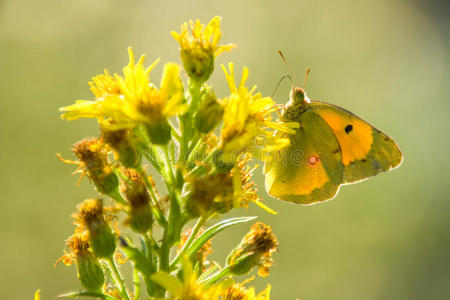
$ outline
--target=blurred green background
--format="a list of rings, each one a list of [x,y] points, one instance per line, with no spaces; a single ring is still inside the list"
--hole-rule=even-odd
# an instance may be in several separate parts
[[[53,299],[57,294],[80,287],[75,278],[75,269],[53,264],[61,255],[65,240],[74,230],[69,216],[83,198],[96,195],[86,179],[76,188],[77,176],[69,176],[73,168],[58,161],[55,156],[56,151],[70,158],[70,145],[84,137],[98,134],[95,120],[83,120],[70,123],[59,119],[58,108],[80,98],[91,98],[86,82],[105,68],[118,72],[127,62],[126,46],[133,46],[137,54],[147,53],[149,62],[160,55],[163,61],[178,61],[178,45],[169,34],[187,19],[196,18],[206,21],[217,14],[223,17],[223,43],[234,42],[239,48],[220,57],[218,63],[235,62],[238,69],[250,67],[250,83],[256,83],[264,95],[270,95],[281,76],[288,71],[275,51],[281,48],[298,77],[302,78],[307,66],[312,69],[306,88],[311,99],[328,101],[345,107],[391,135],[404,151],[405,161],[400,169],[377,177],[360,184],[344,187],[334,201],[307,207],[280,202],[264,194],[260,169],[256,174],[261,196],[279,214],[274,217],[255,207],[240,213],[261,215],[261,220],[271,225],[280,242],[280,250],[269,278],[253,281],[260,289],[270,282],[273,288],[272,299],[450,299],[450,194],[449,173],[450,86],[449,82],[450,38],[449,4],[445,1],[280,0],[276,1],[166,1],[80,0],[50,1],[2,0],[0,4],[0,168],[1,213],[0,224],[0,299],[30,299],[37,288],[42,289],[42,299]],[[244,225],[221,234],[213,243],[216,250],[213,257],[223,261],[225,254],[238,242],[248,226]],[[219,96],[224,96],[227,90],[223,74],[219,68],[211,80]],[[274,98],[280,103],[286,103],[290,82],[285,81]],[[159,83],[161,63],[152,74]]]

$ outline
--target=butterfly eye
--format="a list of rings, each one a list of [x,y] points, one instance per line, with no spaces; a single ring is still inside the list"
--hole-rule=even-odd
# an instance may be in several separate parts
[[[308,164],[311,166],[315,166],[318,162],[319,164],[320,158],[320,157],[316,155],[312,155],[308,157]]]

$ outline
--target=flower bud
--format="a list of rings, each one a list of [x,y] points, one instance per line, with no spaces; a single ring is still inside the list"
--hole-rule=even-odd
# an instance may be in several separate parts
[[[197,112],[194,117],[194,123],[197,130],[203,133],[207,133],[211,131],[219,124],[222,119],[224,111],[223,107],[217,100],[216,96],[212,90],[208,90],[206,94],[203,97],[201,104],[200,104]]]
[[[182,24],[180,33],[172,32],[173,37],[180,43],[180,53],[183,64],[183,66],[191,79],[199,83],[204,83],[210,76],[214,69],[214,59],[219,55],[225,51],[229,51],[235,47],[231,44],[227,45],[219,45],[221,35],[220,24],[221,18],[216,16],[206,25],[203,24],[198,20]]]
[[[93,137],[91,138],[86,138],[76,143],[72,149],[74,153],[81,161],[86,169],[86,172],[89,178],[94,184],[99,192],[103,194],[110,195],[117,193],[119,181],[116,174],[113,171],[111,165],[108,161],[105,146],[99,139]]]
[[[101,128],[102,132],[102,137],[105,142],[114,150],[118,158],[122,165],[128,168],[132,168],[136,167],[140,163],[138,154],[136,149],[132,143],[132,138],[131,131],[127,129],[113,130],[109,130],[105,128]]]
[[[94,198],[92,199],[87,199],[77,206],[79,211],[74,217],[78,224],[87,230],[89,234],[89,241],[94,254],[100,258],[107,258],[112,256],[116,248],[116,238],[106,219],[102,201],[103,200]]]
[[[144,233],[151,229],[153,218],[150,206],[150,196],[146,187],[139,173],[133,169],[122,168],[122,173],[128,178],[121,181],[121,190],[125,196],[129,204],[129,208],[128,217],[126,221],[135,232]]]
[[[214,56],[213,52],[199,48],[192,48],[188,49],[180,49],[180,54],[183,64],[183,66],[187,73],[189,77],[196,81],[201,83],[206,82],[214,71]]]
[[[254,267],[258,266],[258,274],[262,277],[268,277],[269,268],[272,264],[272,254],[277,251],[278,243],[277,238],[273,235],[271,227],[260,222],[258,222],[251,226],[250,230],[244,237],[241,242],[230,254],[227,259],[227,263],[232,274],[237,275],[242,275],[251,271]]]
[[[67,241],[67,245],[72,254],[73,258],[75,261],[77,269],[77,276],[84,288],[86,288],[88,291],[95,292],[99,291],[103,285],[105,281],[104,273],[99,261],[91,251],[89,247],[89,243],[86,237],[81,234],[77,233],[70,237]]]
[[[166,117],[162,116],[156,120],[152,120],[152,121],[145,124],[145,128],[151,143],[158,145],[165,145],[170,141],[171,135],[171,128],[169,123]]]

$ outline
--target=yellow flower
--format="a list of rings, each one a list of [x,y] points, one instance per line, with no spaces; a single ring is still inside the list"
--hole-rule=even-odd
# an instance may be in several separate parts
[[[183,263],[183,281],[181,281],[176,277],[172,276],[165,272],[159,271],[151,276],[151,280],[171,292],[174,297],[173,299],[182,300],[218,300],[225,288],[224,284],[215,284],[207,286],[199,282],[197,274],[193,269],[190,261],[185,257],[182,259]]]
[[[222,300],[270,300],[270,296],[271,286],[269,285],[260,293],[256,294],[254,287],[245,288],[245,284],[249,281],[253,279],[248,280],[244,281],[246,282],[234,284],[225,291],[222,296]]]
[[[223,119],[224,121],[221,133],[221,149],[223,153],[223,158],[226,163],[234,162],[239,154],[243,152],[251,152],[255,153],[279,150],[289,144],[289,139],[275,139],[272,130],[277,130],[291,134],[295,134],[295,128],[299,127],[298,122],[287,122],[285,123],[272,121],[271,114],[277,110],[275,102],[269,97],[264,97],[259,93],[254,94],[257,86],[253,86],[250,90],[244,85],[250,73],[248,68],[244,68],[240,84],[236,85],[233,63],[229,63],[229,73],[222,64],[230,90],[231,95],[225,99],[226,105]]]
[[[210,76],[214,69],[214,60],[217,56],[226,51],[229,51],[234,48],[234,44],[219,45],[219,41],[221,37],[222,33],[220,29],[220,25],[221,17],[215,16],[206,26],[199,21],[200,20],[186,22],[182,25],[180,33],[173,31],[171,32],[176,41],[178,41],[180,45],[180,52],[184,67],[189,76],[201,82],[205,82]]]
[[[123,76],[116,74],[112,77],[107,71],[101,75],[95,76],[90,84],[91,90],[96,98],[95,100],[77,100],[75,104],[60,108],[63,113],[60,118],[71,120],[82,118],[96,118],[103,127],[109,129],[118,129],[131,128],[139,124],[144,124],[153,143],[160,144],[165,144],[170,137],[170,127],[167,121],[168,116],[182,112],[185,107],[181,103],[183,95],[183,86],[179,75],[180,69],[178,65],[173,63],[165,64],[159,90],[150,81],[149,74],[156,64],[158,60],[145,69],[144,64],[145,56],[143,55],[135,65],[133,49],[128,48],[129,56],[129,63],[123,70]]]

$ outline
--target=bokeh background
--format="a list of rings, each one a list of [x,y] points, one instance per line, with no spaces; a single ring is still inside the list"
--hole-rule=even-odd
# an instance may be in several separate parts
[[[281,76],[288,71],[275,51],[281,48],[298,77],[302,78],[307,66],[312,69],[306,89],[312,99],[329,101],[349,109],[394,137],[404,152],[405,160],[401,168],[356,185],[344,187],[334,201],[308,207],[297,206],[272,199],[264,193],[260,171],[256,174],[261,196],[279,215],[273,216],[253,207],[239,213],[247,215],[259,214],[261,220],[271,225],[280,242],[280,250],[269,279],[257,279],[253,282],[261,290],[269,281],[273,286],[272,299],[450,299],[450,181],[449,135],[450,89],[450,8],[447,1],[359,0],[198,1],[48,0],[0,0],[0,299],[30,299],[37,288],[42,289],[42,299],[53,299],[58,293],[79,288],[74,269],[61,264],[53,269],[53,263],[61,256],[65,240],[73,230],[69,216],[82,199],[95,195],[87,180],[76,188],[77,177],[69,175],[73,168],[58,161],[55,156],[56,151],[70,158],[70,145],[84,137],[98,134],[95,120],[83,120],[70,123],[59,119],[58,108],[80,98],[91,98],[86,82],[105,68],[117,73],[127,62],[126,46],[133,46],[137,54],[148,53],[149,62],[160,55],[163,61],[178,61],[178,45],[169,34],[187,19],[196,18],[206,21],[217,14],[223,17],[223,42],[234,42],[240,47],[218,58],[218,64],[234,61],[239,69],[245,65],[250,68],[250,83],[256,83],[264,95],[270,95]],[[244,225],[223,233],[213,241],[215,258],[223,261],[225,254],[238,242],[248,226]],[[220,97],[227,91],[223,73],[218,69],[211,81]],[[290,82],[285,81],[274,98],[280,103],[286,103]],[[152,74],[158,80],[162,69],[160,64]]]

